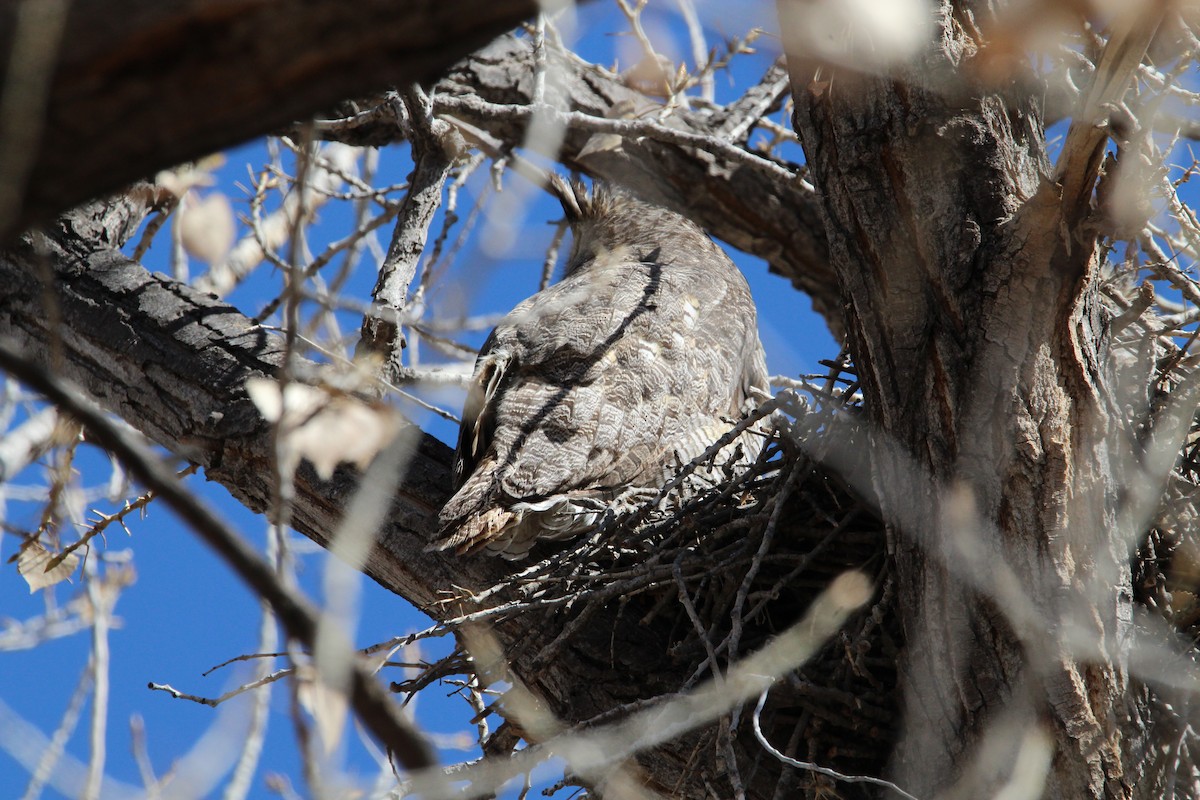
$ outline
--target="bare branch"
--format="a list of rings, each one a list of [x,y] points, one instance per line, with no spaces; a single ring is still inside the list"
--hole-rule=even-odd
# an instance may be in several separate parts
[[[899,795],[907,800],[920,800],[913,795],[905,791],[892,782],[870,776],[852,776],[809,762],[804,762],[784,755],[769,742],[762,730],[760,718],[770,690],[768,686],[760,695],[752,716],[754,734],[762,746],[774,757],[790,766],[823,774],[847,783],[867,783],[883,787]]]
[[[843,330],[842,299],[835,289],[820,211],[810,187],[802,179],[779,185],[763,170],[725,160],[726,152],[740,150],[718,132],[726,120],[718,113],[677,110],[662,125],[698,136],[713,136],[726,143],[715,156],[702,149],[660,143],[650,138],[624,141],[620,148],[589,152],[592,131],[567,132],[560,158],[566,166],[625,186],[647,198],[682,211],[715,236],[744,251],[765,259],[779,273],[812,298],[814,308],[824,317],[837,338]],[[442,98],[474,98],[493,105],[531,105],[535,57],[530,43],[514,37],[504,37],[460,64],[435,86],[435,104]],[[591,118],[609,118],[615,109],[629,108],[634,119],[653,114],[662,108],[625,85],[619,76],[548,47],[548,64],[559,78],[567,108]],[[524,140],[524,111],[511,118],[471,118],[464,121],[490,132],[498,141],[518,143]],[[364,112],[355,118],[353,141],[387,142],[375,112]]]
[[[402,368],[401,351],[406,345],[398,320],[408,306],[410,286],[416,274],[419,260],[424,251],[430,225],[441,202],[443,189],[453,164],[453,150],[462,149],[451,140],[455,135],[450,125],[433,119],[430,100],[419,86],[413,86],[402,94],[405,113],[399,114],[398,98],[391,101],[396,108],[397,121],[403,120],[411,143],[415,168],[385,260],[381,266],[372,297],[377,310],[363,319],[361,334],[362,352],[374,352],[381,360],[381,374],[385,380],[394,381]]]
[[[82,421],[101,444],[121,459],[131,474],[153,490],[203,539],[216,551],[253,590],[271,604],[289,635],[310,648],[315,642],[319,614],[308,601],[278,580],[269,566],[204,504],[181,486],[174,473],[142,445],[111,424],[76,388],[42,371],[5,344],[0,344],[0,366]],[[373,677],[355,660],[352,667],[352,702],[362,721],[410,769],[419,769],[435,763],[426,743],[396,711]]]
[[[1151,9],[1126,10],[1114,23],[1113,30],[1092,78],[1092,84],[1083,109],[1073,120],[1055,170],[1055,180],[1062,185],[1062,195],[1064,206],[1071,218],[1077,218],[1090,199],[1094,182],[1110,132],[1105,123],[1128,89],[1146,51],[1162,20],[1165,5],[1160,4]]]
[[[501,105],[488,103],[472,98],[450,98],[439,95],[435,100],[435,108],[440,113],[447,112],[490,121],[527,122],[536,114],[546,114],[555,122],[569,129],[611,134],[637,139],[645,137],[661,142],[698,149],[722,157],[734,165],[742,165],[759,172],[783,187],[802,180],[797,173],[768,159],[750,152],[713,136],[674,129],[650,120],[612,119],[591,116],[580,112],[560,112],[552,108],[517,105]]]

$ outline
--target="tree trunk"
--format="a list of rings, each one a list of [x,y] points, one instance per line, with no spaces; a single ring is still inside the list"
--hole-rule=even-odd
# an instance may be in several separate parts
[[[1088,200],[1103,139],[1079,163],[1082,203],[1047,159],[1040,99],[1032,93],[1006,92],[969,77],[978,46],[961,23],[971,12],[942,5],[934,52],[897,74],[881,77],[791,60],[795,120],[820,197],[832,264],[846,304],[850,348],[865,395],[877,461],[874,476],[899,581],[899,610],[908,644],[903,666],[905,728],[891,767],[898,785],[923,798],[953,788],[954,796],[984,796],[1007,781],[1022,740],[1010,732],[1042,727],[1053,742],[1054,759],[1045,797],[1131,797],[1145,767],[1143,706],[1132,702],[1123,651],[1131,642],[1130,532],[1119,529],[1108,401],[1116,381],[1107,347],[1108,314],[1099,297],[1098,230]],[[1003,727],[1011,741],[995,742],[1005,767],[979,765],[983,741]],[[1083,656],[1077,642],[1097,644],[1102,658]]]

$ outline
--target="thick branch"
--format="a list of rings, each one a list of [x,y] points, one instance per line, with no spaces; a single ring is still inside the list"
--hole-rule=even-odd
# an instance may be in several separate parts
[[[119,241],[130,223],[114,221],[133,203],[92,204],[62,218],[52,231],[0,259],[0,279],[6,290],[0,301],[0,334],[17,339],[25,353],[76,383],[159,444],[198,463],[251,509],[261,511],[270,506],[270,430],[242,389],[247,377],[273,375],[282,362],[282,341],[219,300],[157,274],[152,274],[102,243]],[[421,433],[389,527],[365,569],[375,580],[431,611],[443,587],[479,585],[491,575],[470,575],[474,562],[456,562],[422,552],[435,526],[436,511],[448,495],[451,451],[444,444]],[[325,545],[356,482],[342,472],[330,483],[320,483],[308,468],[298,474],[297,527]],[[50,264],[55,285],[47,288],[38,277],[44,264]]]
[[[570,168],[623,185],[649,199],[680,210],[718,238],[743,251],[759,257],[812,299],[814,309],[824,317],[836,337],[842,333],[842,306],[827,251],[821,210],[811,189],[801,180],[781,180],[785,167],[772,174],[769,161],[759,168],[722,152],[743,143],[751,122],[745,115],[764,112],[769,102],[737,104],[726,110],[677,110],[661,124],[679,133],[674,142],[656,140],[653,135],[613,139],[595,131],[604,120],[640,120],[648,122],[661,107],[625,85],[616,74],[553,50],[546,55],[562,105],[556,109],[600,118],[591,128],[568,125],[559,160]],[[456,66],[435,88],[435,109],[439,96],[459,99],[451,113],[515,148],[523,143],[530,114],[472,113],[470,102],[526,107],[533,102],[535,58],[531,42],[507,35]],[[321,135],[351,143],[381,145],[395,140],[395,128],[384,115],[366,111],[351,124],[321,125]],[[726,143],[726,147],[708,150],[679,143],[701,137]],[[763,92],[776,97],[777,70],[773,68],[765,78]],[[631,122],[631,133],[645,131]]]
[[[94,203],[65,216],[45,236],[31,237],[17,250],[0,256],[0,336],[15,340],[24,357],[46,370],[75,382],[99,402],[169,450],[203,465],[207,477],[220,483],[252,511],[268,509],[273,490],[271,432],[243,391],[246,378],[272,374],[282,362],[282,342],[223,302],[140,267],[109,246],[123,241],[140,219],[138,203],[122,197],[113,203]],[[570,615],[525,614],[497,622],[493,628],[518,677],[568,725],[612,713],[613,709],[679,690],[692,667],[670,655],[670,620],[643,625],[616,603],[591,613],[584,628],[576,626],[552,659],[540,660],[537,655],[573,621]],[[511,571],[500,559],[424,552],[450,485],[450,448],[427,435],[416,431],[416,446],[392,509],[363,570],[383,586],[403,596],[436,619],[447,619],[464,611],[457,599],[495,585]],[[292,525],[326,547],[358,482],[353,474],[339,470],[331,481],[321,482],[306,464],[297,472]],[[705,765],[693,763],[696,734],[688,734],[638,757],[648,781],[687,796],[700,796],[705,781],[715,779]],[[637,659],[614,665],[613,636]]]
[[[32,82],[22,80],[19,64],[0,83],[0,96],[29,112],[0,124],[0,149],[9,149],[14,136],[32,140],[27,162],[13,165],[0,181],[22,180],[16,206],[0,216],[0,241],[33,223],[161,169],[238,143],[329,108],[345,98],[434,77],[453,62],[538,11],[533,0],[421,0],[417,2],[314,0],[249,3],[238,0],[198,3],[181,0],[76,0],[61,5],[67,9],[52,80],[44,96],[28,96]],[[35,15],[19,14],[20,0],[0,2],[0,64],[10,65],[13,38],[24,35],[16,24]]]
[[[716,237],[743,251],[762,258],[812,299],[814,309],[823,316],[837,337],[843,327],[841,301],[829,262],[819,207],[812,191],[801,181],[786,183],[754,169],[709,152],[643,138],[626,138],[613,147],[587,130],[569,129],[563,144],[562,161],[571,168],[625,185],[647,198],[684,212]],[[506,36],[455,67],[436,89],[447,94],[472,96],[497,104],[529,104],[533,93],[533,55],[530,43]],[[555,76],[568,109],[600,117],[638,117],[658,107],[607,70],[552,51],[548,53],[549,71]],[[720,113],[677,111],[665,123],[685,133],[719,137],[729,119]],[[467,119],[506,142],[519,145],[525,134],[524,121],[466,115]]]

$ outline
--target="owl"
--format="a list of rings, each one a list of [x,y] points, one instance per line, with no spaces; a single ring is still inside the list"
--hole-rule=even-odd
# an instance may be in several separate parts
[[[433,547],[467,553],[484,550],[512,559],[523,558],[537,541],[566,539],[595,527],[610,504],[630,492],[658,490],[683,465],[700,455],[768,394],[764,353],[757,331],[756,311],[744,277],[725,254],[698,226],[676,213],[599,184],[592,190],[554,177],[550,187],[560,197],[573,237],[564,279],[520,303],[492,332],[479,354],[464,407],[454,466],[455,493],[440,512],[441,538]],[[732,450],[742,461],[754,458],[761,448],[762,432],[748,430]]]

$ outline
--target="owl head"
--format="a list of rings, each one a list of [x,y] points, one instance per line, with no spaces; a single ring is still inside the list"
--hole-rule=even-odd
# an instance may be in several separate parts
[[[552,174],[548,179],[549,188],[561,202],[566,220],[572,229],[573,244],[566,270],[568,275],[593,263],[599,257],[615,253],[635,261],[668,261],[680,251],[705,252],[716,248],[707,235],[695,224],[683,216],[662,206],[644,202],[623,189],[598,182],[590,190],[583,183]],[[663,245],[669,245],[671,253],[663,253]]]

